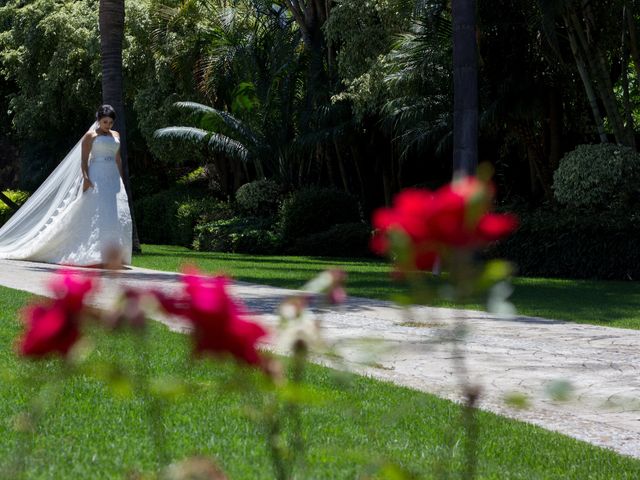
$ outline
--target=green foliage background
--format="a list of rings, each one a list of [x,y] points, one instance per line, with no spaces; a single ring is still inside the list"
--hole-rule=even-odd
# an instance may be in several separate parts
[[[451,179],[453,90],[451,5],[443,0],[319,0],[328,13],[304,25],[283,2],[264,0],[127,0],[123,58],[131,183],[143,241],[191,244],[196,226],[237,218],[267,215],[258,207],[236,209],[236,192],[244,185],[265,179],[278,183],[285,198],[309,187],[335,189],[354,198],[366,220],[375,208],[392,202],[395,192],[410,186],[434,188]],[[605,136],[611,141],[632,139],[640,113],[640,58],[636,58],[632,34],[640,28],[640,13],[633,3],[617,0],[598,3],[499,0],[479,4],[477,29],[480,91],[480,160],[494,164],[499,206],[533,211],[558,202],[576,209],[576,229],[587,224],[592,211],[615,210],[622,229],[634,221],[630,217],[638,196],[635,167],[620,167],[607,163],[617,146],[575,147],[598,142],[601,137],[568,39],[577,27],[567,28],[567,19],[573,14],[590,33],[587,48],[605,68],[606,76],[587,61],[587,72],[596,91]],[[0,187],[33,191],[87,128],[100,101],[101,82],[97,0],[1,0],[0,5],[0,124]],[[333,231],[327,242],[345,242],[358,236],[360,218],[349,217],[302,236]],[[209,218],[191,202],[205,197],[235,212],[225,218]],[[286,245],[294,245],[284,217],[270,230]],[[194,171],[199,178],[181,195],[179,180]],[[621,116],[626,139],[619,138],[614,112]],[[307,239],[304,250],[324,239]],[[166,213],[163,223],[148,220]],[[606,97],[616,108],[604,109]],[[317,28],[313,42],[306,34]],[[623,11],[628,21],[621,25]]]

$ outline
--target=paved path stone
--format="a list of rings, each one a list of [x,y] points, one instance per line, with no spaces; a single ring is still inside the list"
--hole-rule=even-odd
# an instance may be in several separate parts
[[[455,373],[451,344],[439,340],[459,322],[464,321],[469,331],[463,348],[469,379],[483,388],[479,406],[483,409],[528,422],[638,458],[640,454],[640,331],[575,324],[530,317],[504,319],[481,312],[422,307],[404,311],[387,302],[352,297],[340,311],[319,311],[325,336],[337,344],[346,361],[338,365],[332,360],[319,358],[319,362],[435,394],[448,399],[459,400],[459,376]],[[103,275],[101,295],[94,299],[94,305],[109,308],[120,285],[127,285],[171,291],[179,288],[180,274],[133,268],[126,271]],[[43,295],[47,294],[45,283],[57,267],[52,265],[0,260],[0,285]],[[266,326],[274,326],[276,318],[273,313],[280,302],[295,291],[236,282],[232,290]],[[546,393],[551,383],[564,380],[572,383],[573,398],[567,402],[556,402]],[[505,397],[513,393],[525,394],[530,401],[527,409],[512,408],[505,401]],[[173,318],[157,318],[174,330],[184,331],[183,324]]]

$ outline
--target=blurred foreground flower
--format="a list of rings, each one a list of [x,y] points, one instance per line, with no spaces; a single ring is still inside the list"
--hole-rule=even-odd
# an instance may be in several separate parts
[[[150,297],[143,291],[127,287],[122,290],[119,300],[114,309],[106,313],[103,318],[105,325],[111,329],[128,328],[135,330],[142,330],[146,325],[146,312],[150,307],[144,305],[144,299]]]
[[[264,365],[256,347],[257,341],[268,333],[260,325],[245,319],[246,314],[242,305],[236,302],[227,292],[228,280],[224,277],[209,277],[201,275],[196,269],[189,269],[183,277],[184,292],[181,296],[172,297],[160,292],[154,292],[163,308],[169,313],[186,318],[193,327],[194,350],[196,355],[210,353],[215,355],[228,354],[250,365]]]
[[[26,327],[23,337],[19,340],[18,347],[21,356],[38,357],[54,354],[65,356],[80,337],[80,324],[83,313],[85,297],[94,289],[94,281],[90,278],[73,272],[69,270],[64,270],[59,272],[49,286],[56,298],[52,300],[48,300],[30,305],[23,312],[23,317]]]
[[[438,258],[447,255],[450,250],[473,249],[505,237],[517,228],[517,219],[513,215],[489,213],[494,190],[491,185],[473,177],[466,177],[443,187],[434,192],[417,189],[405,189],[396,196],[392,207],[378,209],[373,216],[373,225],[376,230],[371,246],[373,251],[380,254],[393,255],[400,270],[427,270],[433,268]]]
[[[327,302],[333,305],[338,305],[344,303],[347,299],[347,295],[344,286],[347,276],[346,272],[340,269],[330,269],[324,271],[306,283],[302,288],[303,291],[312,294],[324,294]]]

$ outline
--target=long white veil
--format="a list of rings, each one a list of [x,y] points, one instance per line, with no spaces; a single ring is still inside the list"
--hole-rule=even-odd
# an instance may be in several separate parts
[[[81,139],[64,158],[50,175],[20,208],[0,229],[0,258],[13,259],[19,259],[27,257],[33,241],[50,226],[63,211],[82,194],[82,185],[83,181],[81,170],[82,139]],[[99,125],[96,121],[90,128],[94,129]]]

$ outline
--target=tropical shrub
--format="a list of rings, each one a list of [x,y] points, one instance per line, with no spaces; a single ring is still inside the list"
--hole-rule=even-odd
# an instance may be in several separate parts
[[[285,243],[292,244],[297,239],[313,234],[325,231],[334,225],[339,224],[357,222],[361,221],[360,209],[357,199],[346,192],[335,189],[312,187],[297,191],[284,201],[280,210],[281,236]]]
[[[7,190],[2,192],[11,200],[15,203],[20,206],[26,201],[29,196],[28,192],[17,190]],[[4,224],[11,216],[14,212],[10,207],[1,201],[0,202],[0,226]]]
[[[640,174],[640,155],[628,147],[609,144],[599,144],[597,145],[581,145],[569,153],[561,160],[560,165],[555,173],[553,186],[555,198],[559,203],[572,207],[582,207],[598,209],[609,208],[618,208],[631,205],[640,200],[639,194]]]
[[[254,217],[234,217],[229,219],[223,219],[197,225],[195,229],[195,237],[193,243],[193,249],[200,251],[212,251],[241,253],[264,254],[276,253],[279,247],[279,240],[276,233],[271,229],[273,225],[273,219]]]
[[[255,181],[242,185],[237,191],[235,195],[236,204],[240,212],[248,215],[257,216],[271,216],[276,215],[282,191],[282,189],[274,180],[264,179]]]
[[[226,202],[213,198],[207,197],[190,199],[180,203],[176,211],[176,219],[177,233],[176,238],[180,240],[180,245],[188,246],[192,245],[194,238],[194,229],[198,223],[204,223],[233,217],[233,208]]]

